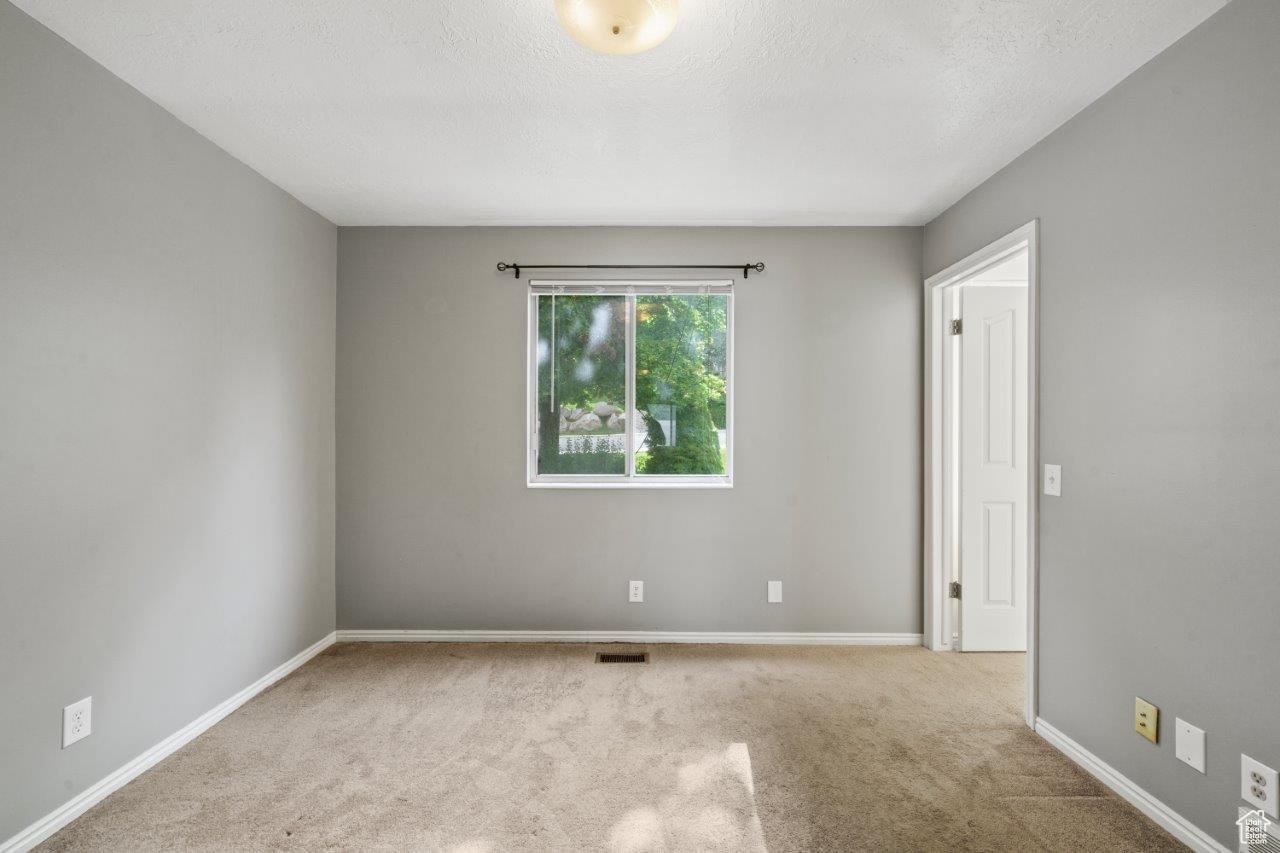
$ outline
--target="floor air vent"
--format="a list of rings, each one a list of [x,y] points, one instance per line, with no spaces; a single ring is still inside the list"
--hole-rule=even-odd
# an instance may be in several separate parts
[[[648,663],[648,653],[613,653],[601,652],[596,654],[596,663],[616,663],[639,664]]]

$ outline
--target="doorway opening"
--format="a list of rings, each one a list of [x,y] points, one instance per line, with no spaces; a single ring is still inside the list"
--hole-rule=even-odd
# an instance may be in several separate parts
[[[1037,222],[1032,222],[925,281],[926,359],[925,646],[937,651],[1002,651],[1027,653],[1027,723],[1034,726],[1036,707],[1036,554],[1038,459],[1036,418],[1038,399],[1036,356],[1037,266]]]

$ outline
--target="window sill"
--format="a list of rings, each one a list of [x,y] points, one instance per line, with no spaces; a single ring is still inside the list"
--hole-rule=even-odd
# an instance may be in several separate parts
[[[706,479],[673,479],[653,481],[647,480],[642,481],[604,480],[579,481],[538,479],[527,482],[527,487],[531,489],[595,489],[632,490],[675,489],[733,489],[732,478]]]

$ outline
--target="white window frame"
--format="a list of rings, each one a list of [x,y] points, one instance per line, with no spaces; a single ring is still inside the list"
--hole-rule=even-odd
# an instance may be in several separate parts
[[[734,305],[733,282],[728,280],[530,280],[528,285],[526,443],[528,488],[662,489],[725,489],[733,487],[734,414]],[[721,475],[671,475],[655,474],[637,475],[634,470],[633,425],[629,417],[634,408],[635,313],[637,296],[695,294],[712,293],[726,295],[726,428],[725,473]],[[539,474],[537,470],[538,329],[537,296],[551,293],[562,295],[619,295],[627,297],[626,328],[626,368],[625,409],[628,414],[626,429],[626,473],[621,475]]]

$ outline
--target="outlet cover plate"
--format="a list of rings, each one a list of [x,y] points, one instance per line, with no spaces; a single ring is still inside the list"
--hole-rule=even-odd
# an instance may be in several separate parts
[[[1280,817],[1280,792],[1278,792],[1278,775],[1276,770],[1242,753],[1241,758],[1241,798],[1273,818]]]
[[[62,748],[66,748],[76,742],[88,736],[91,732],[92,697],[87,697],[63,708],[63,727]]]
[[[1201,773],[1205,774],[1205,731],[1179,718],[1175,718],[1175,753],[1177,758]]]
[[[767,603],[782,603],[782,581],[767,581]]]
[[[1158,743],[1159,721],[1159,709],[1154,705],[1139,697],[1135,697],[1134,725],[1137,732],[1153,743]]]
[[[637,580],[633,580],[629,582],[629,603],[643,603],[644,599],[643,581]]]

